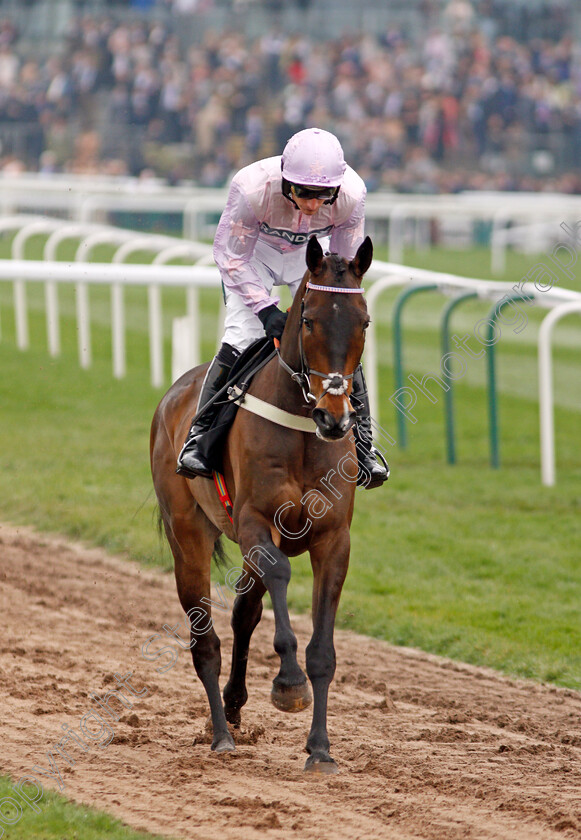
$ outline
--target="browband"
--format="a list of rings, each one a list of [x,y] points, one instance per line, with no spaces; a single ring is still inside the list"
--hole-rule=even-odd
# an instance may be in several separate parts
[[[337,293],[364,293],[364,288],[350,288],[334,287],[318,285],[307,282],[306,285],[306,289]]]

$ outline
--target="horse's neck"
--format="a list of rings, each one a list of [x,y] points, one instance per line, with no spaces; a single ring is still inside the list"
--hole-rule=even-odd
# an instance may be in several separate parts
[[[312,409],[312,405],[306,405],[301,389],[279,362],[277,355],[257,374],[250,387],[249,393],[292,414],[301,415],[308,415]],[[293,370],[297,370],[301,367],[292,365]]]
[[[282,367],[277,356],[256,376],[256,388],[252,390],[255,395],[291,413],[308,415],[313,407],[306,405],[300,386],[291,377],[287,370]],[[301,371],[301,357],[299,343],[299,336],[301,312],[301,303],[307,278],[306,275],[293,300],[280,348],[280,354],[285,363],[294,371]]]
[[[301,327],[302,307],[302,303],[306,289],[306,284],[310,276],[308,271],[304,276],[302,281],[295,295],[290,309],[284,334],[282,338],[280,351],[282,357],[287,364],[295,370],[299,370],[301,365],[301,355],[299,343],[299,335]]]

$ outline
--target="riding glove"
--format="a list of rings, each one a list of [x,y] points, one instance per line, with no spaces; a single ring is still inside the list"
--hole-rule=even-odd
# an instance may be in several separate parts
[[[271,339],[281,339],[288,315],[288,313],[280,311],[275,304],[271,304],[258,312],[257,315],[263,325],[267,337]]]

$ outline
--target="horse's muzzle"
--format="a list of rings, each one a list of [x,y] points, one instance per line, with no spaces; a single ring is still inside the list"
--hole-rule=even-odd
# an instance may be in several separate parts
[[[347,413],[343,414],[338,418],[326,409],[322,408],[315,408],[312,413],[313,419],[317,427],[317,436],[322,439],[330,442],[336,440],[343,438],[356,422],[356,414],[353,410]]]

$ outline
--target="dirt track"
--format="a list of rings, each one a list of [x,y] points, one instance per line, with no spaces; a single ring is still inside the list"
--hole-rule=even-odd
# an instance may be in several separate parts
[[[255,633],[250,658],[249,701],[244,710],[236,757],[211,755],[205,733],[206,703],[187,651],[180,654],[174,667],[162,674],[154,669],[169,662],[169,656],[146,662],[141,653],[142,644],[165,624],[184,625],[172,578],[62,541],[36,536],[30,531],[0,526],[0,604],[3,632],[0,647],[0,716],[1,770],[21,779],[36,765],[48,767],[47,751],[52,751],[69,798],[104,808],[133,826],[188,840],[250,840],[398,838],[522,840],[581,837],[581,693],[504,679],[492,673],[343,632],[336,637],[338,668],[330,699],[329,731],[340,774],[319,778],[302,772],[310,712],[286,717],[269,703],[270,683],[278,668],[272,645],[273,618],[267,613]],[[65,724],[78,733],[82,716],[98,707],[89,696],[117,688],[112,674],[131,672],[134,689],[149,688],[148,697],[133,697],[133,706],[110,726],[116,735],[109,745],[84,751],[71,740],[65,746],[75,763],[71,767],[54,749]],[[229,614],[220,612],[215,618],[222,640],[225,673],[230,652]],[[302,653],[309,636],[309,619],[301,617],[293,621]],[[47,788],[59,785],[44,777]],[[160,638],[148,650],[161,648]]]

